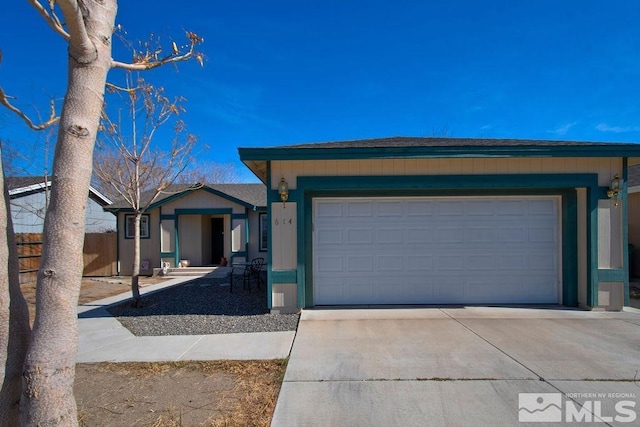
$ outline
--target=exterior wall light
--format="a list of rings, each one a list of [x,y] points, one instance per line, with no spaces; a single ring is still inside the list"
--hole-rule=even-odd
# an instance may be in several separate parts
[[[609,190],[607,192],[607,196],[614,201],[614,205],[616,208],[619,204],[619,194],[623,186],[623,181],[617,173],[611,181]]]
[[[283,208],[286,208],[286,203],[285,203],[288,199],[289,191],[288,184],[285,180],[283,176],[278,186],[278,192],[283,203]]]

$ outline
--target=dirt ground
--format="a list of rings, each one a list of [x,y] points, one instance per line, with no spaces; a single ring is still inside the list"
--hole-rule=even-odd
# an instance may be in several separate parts
[[[177,363],[124,363],[78,364],[76,368],[76,379],[74,389],[78,407],[80,426],[266,426],[270,424],[285,369],[285,361],[268,361],[181,362]]]
[[[111,363],[77,364],[74,391],[76,397],[80,425],[89,427],[148,426],[266,426],[270,424],[286,365],[284,360],[263,361],[182,362],[176,363]],[[130,278],[83,278],[79,301],[81,304],[130,291]],[[35,284],[24,284],[22,289],[28,304],[32,321],[35,311]],[[144,277],[139,281],[142,288],[166,279]]]
[[[79,298],[79,305],[93,301],[123,293],[130,292],[130,277],[96,278],[85,277],[82,280],[81,290]],[[21,285],[22,292],[27,302],[30,314],[31,324],[35,315],[35,282],[33,283],[26,283]],[[157,277],[140,277],[139,284],[141,288],[158,283],[168,279]]]

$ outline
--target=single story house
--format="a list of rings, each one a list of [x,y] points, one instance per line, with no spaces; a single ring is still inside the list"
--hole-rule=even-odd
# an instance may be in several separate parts
[[[628,242],[631,246],[629,248],[630,271],[631,275],[636,277],[640,276],[640,165],[629,166],[628,173],[628,180],[627,184],[628,198]]]
[[[627,225],[627,169],[640,163],[640,144],[526,140],[394,137],[390,138],[239,149],[240,159],[266,185],[270,233],[268,237],[268,303],[273,312],[291,312],[303,308],[326,305],[419,304],[555,304],[592,309],[619,309],[629,304]]]
[[[44,219],[48,203],[51,180],[40,176],[9,176],[4,179],[9,190],[11,214],[15,233],[43,233]],[[116,231],[116,219],[114,215],[104,211],[103,207],[113,203],[109,199],[94,188],[90,187],[86,206],[85,233],[98,233]]]
[[[188,185],[176,184],[168,187],[149,207],[141,218],[141,274],[152,274],[154,268],[159,268],[167,261],[172,268],[178,266],[181,261],[188,260],[190,266],[207,266],[220,264],[222,258],[226,258],[228,262],[245,261],[261,256],[266,258],[267,242],[266,187],[262,184],[224,184]],[[117,201],[104,209],[117,215],[119,274],[130,275],[132,271],[134,222],[134,216],[131,208],[125,201]],[[152,192],[142,193],[142,200],[152,197]]]

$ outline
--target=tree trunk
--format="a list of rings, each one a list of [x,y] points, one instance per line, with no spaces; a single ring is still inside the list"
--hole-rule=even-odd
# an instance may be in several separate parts
[[[45,218],[42,256],[37,280],[36,301],[37,312],[23,374],[23,391],[20,405],[22,425],[77,425],[77,409],[73,394],[73,387],[77,349],[77,305],[83,269],[82,251],[84,238],[85,212],[92,169],[92,156],[103,102],[106,77],[111,65],[111,40],[117,8],[116,0],[78,1],[91,49],[73,43],[74,33],[70,44],[68,85],[61,116],[54,159],[50,205]],[[73,3],[65,3],[65,7],[72,7]]]
[[[0,426],[14,426],[19,425],[19,404],[22,386],[22,368],[27,350],[30,330],[28,309],[20,289],[19,278],[19,266],[12,223],[9,206],[9,197],[8,192],[4,185],[4,174],[0,165],[0,229],[0,259],[5,261],[0,263],[0,378],[1,385],[0,394]]]
[[[140,225],[142,214],[136,211],[134,225],[135,223],[133,260],[131,284],[132,294],[132,306],[138,308],[141,306],[141,302],[139,288],[140,260]]]

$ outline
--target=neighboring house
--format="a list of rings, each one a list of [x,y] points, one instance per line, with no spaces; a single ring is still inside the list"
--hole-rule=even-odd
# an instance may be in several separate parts
[[[15,233],[43,233],[44,219],[48,203],[51,181],[39,176],[20,176],[18,177],[6,177],[5,180],[9,190],[12,219]],[[114,215],[103,210],[104,206],[109,205],[111,201],[94,188],[90,187],[86,207],[85,233],[96,233],[112,231],[116,230],[116,219]]]
[[[415,304],[558,304],[596,309],[619,309],[629,301],[627,258],[627,197],[625,181],[613,181],[616,175],[626,180],[627,166],[640,163],[640,145],[629,144],[520,140],[395,137],[391,138],[259,148],[239,148],[240,158],[267,187],[267,201],[270,217],[268,251],[268,306],[276,313],[323,305]],[[288,200],[283,205],[278,188],[288,187]],[[621,189],[607,193],[617,183]]]
[[[154,201],[143,215],[141,222],[141,274],[151,274],[154,268],[160,268],[164,261],[175,267],[183,260],[188,260],[190,266],[203,266],[218,265],[223,257],[229,262],[244,261],[261,256],[266,258],[267,244],[266,189],[263,184],[209,184],[205,185],[171,185]],[[117,201],[104,209],[117,214],[119,267],[120,274],[127,275],[132,273],[134,221],[133,211],[126,202]],[[153,194],[147,191],[141,198],[148,200]]]

